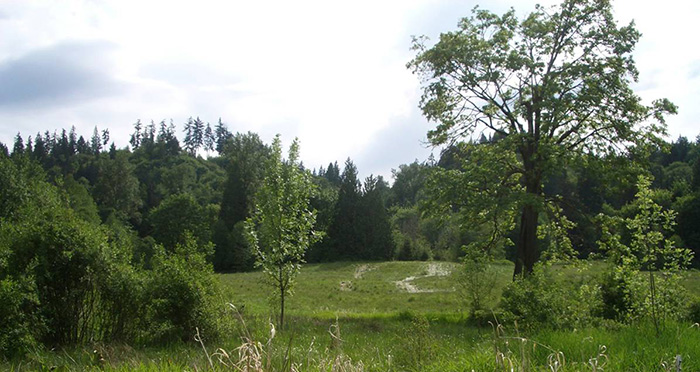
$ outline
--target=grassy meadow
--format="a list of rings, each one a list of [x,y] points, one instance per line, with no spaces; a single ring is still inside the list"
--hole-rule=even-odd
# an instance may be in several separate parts
[[[684,371],[700,370],[700,328],[691,324],[668,322],[660,337],[655,336],[653,326],[643,323],[624,325],[614,324],[568,331],[544,329],[519,330],[517,324],[477,325],[471,320],[459,288],[458,276],[461,268],[460,264],[445,262],[379,262],[357,263],[306,264],[299,275],[294,295],[287,302],[287,330],[270,332],[275,316],[268,301],[269,288],[264,285],[261,272],[218,275],[224,287],[223,301],[236,305],[239,313],[230,313],[231,335],[223,339],[210,341],[202,334],[205,350],[193,337],[192,342],[155,348],[97,344],[70,350],[36,350],[20,361],[7,361],[0,365],[1,370],[20,371],[54,370],[157,371],[247,370],[241,364],[235,365],[242,357],[260,363],[261,370],[391,371],[676,371],[672,367],[676,355],[682,355]],[[512,276],[512,263],[495,263],[493,267],[498,276],[487,307],[496,307],[500,293]],[[579,267],[554,267],[568,280],[583,281],[602,270],[602,263]],[[691,293],[700,294],[700,275],[693,270],[686,281]],[[243,344],[244,334],[255,343]]]

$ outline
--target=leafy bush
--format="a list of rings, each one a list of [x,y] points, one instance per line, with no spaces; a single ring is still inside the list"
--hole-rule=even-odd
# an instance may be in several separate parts
[[[213,275],[213,269],[206,259],[207,255],[211,254],[213,250],[212,245],[199,246],[194,238],[189,232],[184,235],[184,243],[176,245],[172,253],[168,253],[162,246],[157,246],[152,263],[153,268],[146,286],[148,294],[147,322],[151,341],[164,342],[174,340],[191,340],[196,331],[196,327],[200,329],[202,334],[213,338],[218,334],[217,315],[215,304],[215,300],[220,293],[218,283]]]
[[[656,193],[650,187],[652,182],[649,178],[640,176],[637,185],[638,190],[635,200],[622,209],[634,211],[634,215],[627,217],[599,215],[603,232],[599,244],[602,250],[606,251],[610,260],[615,266],[606,286],[605,293],[619,308],[608,308],[607,312],[619,317],[623,311],[627,319],[636,319],[646,316],[652,320],[658,336],[666,318],[680,318],[684,312],[687,293],[680,283],[681,274],[689,265],[692,259],[692,252],[688,249],[677,247],[674,240],[668,237],[672,235],[676,214],[673,210],[665,209],[655,201]]]
[[[459,278],[459,283],[461,287],[461,294],[470,309],[471,315],[474,315],[477,311],[483,310],[486,303],[491,299],[496,280],[496,273],[490,264],[491,259],[486,251],[475,245],[463,246],[465,255],[462,259],[464,266]]]
[[[506,321],[514,320],[528,327],[549,327],[557,329],[566,329],[575,328],[596,323],[598,319],[594,315],[599,313],[601,304],[600,291],[597,285],[590,285],[582,283],[571,283],[555,277],[553,271],[539,264],[528,277],[515,280],[504,289],[501,304],[505,312]]]
[[[630,293],[631,284],[630,282],[631,278],[618,270],[612,270],[604,273],[601,278],[601,287],[602,304],[599,315],[606,319],[616,320],[621,321],[625,319],[626,315],[632,311],[633,303],[627,294]]]
[[[0,349],[5,356],[13,356],[21,353],[28,348],[36,345],[38,339],[43,331],[43,327],[38,317],[33,316],[38,305],[38,301],[33,284],[30,280],[17,281],[9,278],[0,280],[0,331]]]
[[[41,216],[41,220],[32,220],[22,223],[4,225],[2,233],[6,238],[7,260],[8,264],[3,274],[18,282],[29,279],[38,302],[36,317],[44,322],[47,328],[45,333],[41,335],[43,341],[50,344],[59,344],[79,342],[91,339],[94,335],[93,321],[98,299],[96,288],[96,280],[105,270],[105,255],[106,241],[99,229],[74,217],[70,210],[56,210]]]
[[[693,300],[688,307],[687,318],[692,322],[696,323],[700,323],[700,298],[694,298]]]

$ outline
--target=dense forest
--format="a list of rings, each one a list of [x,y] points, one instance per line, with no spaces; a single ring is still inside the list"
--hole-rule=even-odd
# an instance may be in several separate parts
[[[4,331],[0,341],[9,355],[37,341],[50,345],[98,339],[152,342],[190,338],[194,327],[217,330],[215,310],[208,304],[217,294],[208,272],[253,271],[256,257],[244,235],[244,222],[252,213],[255,195],[264,178],[264,164],[272,149],[254,133],[231,133],[221,119],[213,129],[196,117],[185,122],[182,142],[173,123],[135,123],[129,146],[120,148],[109,139],[109,131],[96,128],[89,140],[72,129],[26,137],[18,134],[10,152],[4,144],[0,150],[2,253],[0,263],[0,308]],[[399,165],[394,171],[391,185],[379,175],[358,180],[358,171],[351,159],[309,171],[315,190],[310,201],[317,213],[316,228],[323,236],[306,251],[306,262],[357,260],[459,260],[473,243],[493,231],[491,226],[473,223],[458,204],[445,209],[441,201],[452,193],[462,194],[442,178],[480,161],[472,153],[476,147],[494,145],[500,137],[483,135],[477,140],[453,144],[443,149],[440,159]],[[632,217],[638,208],[633,202],[638,175],[653,176],[653,200],[661,206],[678,211],[674,244],[700,251],[700,142],[680,137],[640,159],[584,154],[554,172],[544,183],[544,194],[557,200],[574,253],[583,258],[600,254],[600,215]],[[514,260],[513,244],[507,238],[489,248],[493,257]],[[560,240],[545,228],[540,238],[540,253],[554,255]],[[510,222],[506,236],[516,234],[516,224]],[[548,214],[541,214],[542,226],[547,226]],[[479,202],[465,197],[464,203]]]
[[[11,152],[3,143],[0,150],[8,167],[51,185],[77,217],[87,223],[128,232],[130,241],[146,256],[156,244],[173,248],[188,230],[201,245],[212,244],[214,253],[209,259],[218,273],[253,270],[253,257],[242,235],[242,223],[251,213],[255,194],[264,176],[264,165],[271,148],[254,133],[232,133],[220,119],[214,129],[197,118],[184,123],[182,143],[178,138],[175,124],[163,121],[143,126],[140,120],[135,123],[129,146],[120,148],[110,141],[108,128],[100,132],[97,127],[88,141],[72,129],[24,138],[18,132]],[[348,260],[458,260],[464,253],[461,247],[472,243],[476,235],[483,234],[479,226],[472,226],[458,213],[460,206],[455,204],[450,212],[437,211],[436,205],[448,190],[448,183],[438,184],[443,171],[458,170],[476,161],[470,157],[470,149],[498,141],[498,136],[488,137],[482,134],[479,139],[446,147],[439,158],[399,165],[392,170],[393,180],[391,184],[381,176],[371,175],[364,180],[358,179],[358,170],[350,158],[340,167],[337,161],[311,171],[316,190],[311,203],[318,213],[317,228],[326,235],[307,252],[306,261],[313,262]],[[695,141],[679,137],[652,152],[643,162],[625,157],[599,157],[586,153],[555,172],[544,182],[544,194],[556,199],[564,215],[572,224],[568,233],[580,257],[598,253],[597,241],[601,235],[594,222],[598,214],[631,214],[625,207],[634,197],[638,174],[652,176],[655,202],[678,212],[675,240],[679,246],[688,247],[694,252],[700,251],[700,218],[694,214],[700,202],[700,137]],[[513,260],[510,244],[503,244],[496,255]],[[3,217],[11,216],[13,207],[5,206]],[[19,203],[6,197],[3,203]]]

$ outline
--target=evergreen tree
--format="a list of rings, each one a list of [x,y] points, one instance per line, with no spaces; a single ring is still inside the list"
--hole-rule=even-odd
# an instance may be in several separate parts
[[[360,212],[360,208],[361,196],[357,170],[353,162],[348,158],[345,163],[345,167],[342,174],[336,207],[335,215],[328,231],[330,242],[329,252],[325,258],[358,259],[362,250],[363,238],[359,226],[363,217]]]
[[[170,125],[166,127],[165,120],[161,121],[160,126],[159,132],[157,138],[157,143],[163,145],[165,150],[165,155],[174,156],[180,153],[180,147],[179,142],[175,134],[176,128],[171,118]]]
[[[223,155],[226,143],[233,137],[229,131],[226,125],[223,123],[220,117],[215,129],[216,147],[216,151],[221,155]]]
[[[15,139],[12,154],[14,156],[20,156],[24,154],[24,152],[25,148],[23,139],[19,131],[15,137]]]
[[[27,143],[25,150],[28,155],[34,154],[33,153],[33,144],[32,137],[31,134],[28,138]]]
[[[329,163],[328,167],[325,171],[323,176],[333,185],[337,187],[339,187],[341,183],[341,176],[339,167],[337,161],[336,162],[330,163]]]
[[[184,140],[184,148],[187,153],[191,155],[195,155],[197,148],[196,141],[195,126],[194,121],[191,116],[186,123],[183,131],[185,135]]]
[[[86,155],[90,153],[90,147],[89,147],[87,142],[82,135],[78,138],[78,140],[76,145],[76,149],[77,153]]]
[[[92,138],[91,136],[90,146],[93,154],[98,155],[102,149],[102,145],[101,140],[97,126],[94,127]]]
[[[134,132],[131,136],[129,141],[132,146],[133,151],[134,150],[138,149],[141,143],[142,139],[142,131],[141,133],[142,125],[142,124],[139,118],[135,124],[134,122]]]
[[[150,122],[146,127],[143,133],[142,140],[142,146],[145,145],[152,145],[155,143],[156,135],[155,136],[156,131],[156,127],[155,123],[152,119]]]
[[[381,176],[375,177],[371,175],[365,180],[361,206],[362,208],[361,231],[360,233],[364,240],[360,257],[363,259],[378,259],[385,260],[391,258],[395,249],[389,216],[386,206],[386,201],[389,190],[388,185]]]
[[[71,128],[69,132],[68,147],[68,153],[70,157],[78,152],[77,140],[78,142],[77,135],[77,134],[75,126],[71,126]]]
[[[204,147],[205,151],[209,152],[213,151],[215,147],[216,139],[214,135],[211,127],[209,123],[208,124],[207,122],[206,127],[204,134]]]
[[[195,155],[197,150],[203,147],[204,143],[204,134],[205,126],[203,121],[198,117],[193,121],[193,130],[194,152]]]
[[[166,138],[168,134],[168,128],[167,128],[165,120],[163,120],[159,123],[159,127],[158,134],[156,140],[159,143],[165,142]]]
[[[33,152],[33,158],[42,164],[46,161],[46,158],[48,153],[45,141],[41,134],[37,133],[35,140]]]
[[[695,192],[700,191],[700,156],[695,159],[695,161],[693,164],[692,185],[692,190],[697,191]]]
[[[104,129],[102,132],[102,145],[105,146],[109,143],[110,137],[109,129]]]
[[[241,223],[249,216],[253,204],[253,198],[264,176],[264,163],[269,155],[269,148],[265,146],[257,134],[249,132],[245,134],[237,133],[229,142],[225,151],[227,179],[224,186],[218,225],[215,233],[214,242],[216,246],[214,262],[216,271],[233,271],[248,270],[252,268],[254,258],[241,234],[243,231]]]

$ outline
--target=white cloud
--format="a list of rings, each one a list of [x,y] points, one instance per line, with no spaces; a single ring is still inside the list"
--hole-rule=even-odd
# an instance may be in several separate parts
[[[455,0],[385,0],[329,1],[325,0],[271,1],[104,1],[72,0],[59,3],[14,1],[5,4],[0,21],[0,64],[63,43],[108,43],[113,46],[109,56],[110,79],[123,87],[118,95],[84,97],[78,102],[28,111],[0,109],[0,141],[11,142],[18,128],[26,135],[39,131],[76,125],[82,133],[89,135],[93,126],[109,127],[118,143],[125,146],[133,122],[140,117],[143,121],[173,118],[179,126],[191,115],[213,123],[220,117],[235,131],[257,131],[266,141],[279,131],[286,142],[298,136],[302,144],[302,156],[308,166],[315,167],[346,158],[361,159],[369,171],[388,175],[369,163],[378,139],[387,134],[415,136],[431,127],[415,114],[419,97],[418,80],[404,67],[413,55],[409,49],[411,35],[426,34],[435,40],[441,31],[455,30],[458,19],[469,14],[476,2]],[[639,89],[644,98],[668,97],[679,105],[681,114],[669,120],[672,135],[696,136],[694,121],[700,110],[695,108],[700,52],[688,43],[690,36],[700,34],[696,21],[700,5],[671,0],[663,4],[623,0],[614,3],[618,19],[626,22],[633,18],[644,35],[635,54],[641,71]],[[410,162],[425,151],[420,147],[421,138],[402,139],[402,148],[392,147],[394,161]],[[534,1],[499,0],[482,3],[482,7],[503,13],[512,3],[520,15],[532,9]],[[402,118],[424,129],[395,130]]]

